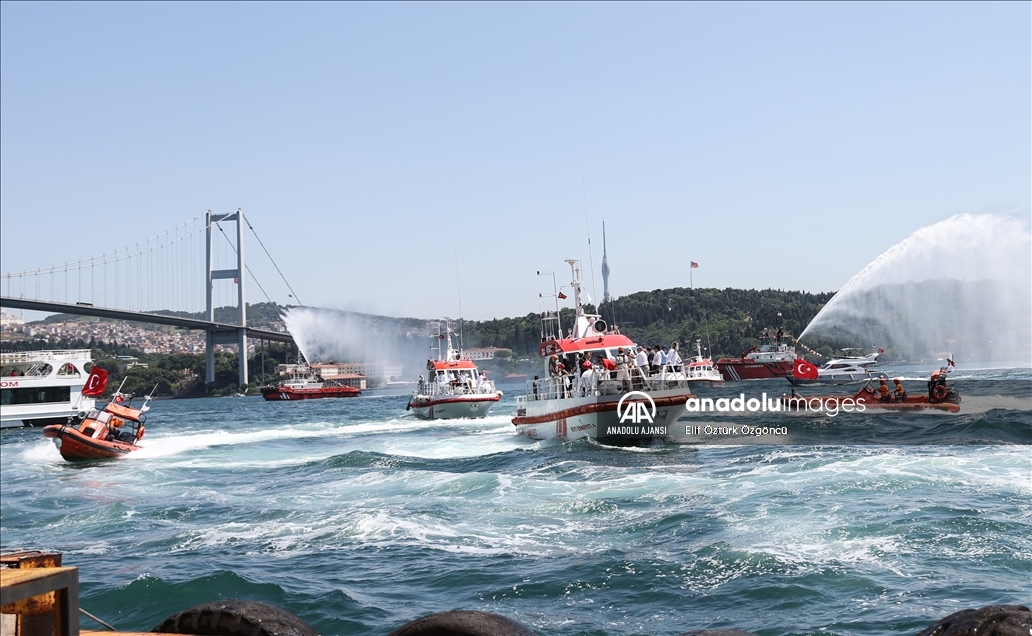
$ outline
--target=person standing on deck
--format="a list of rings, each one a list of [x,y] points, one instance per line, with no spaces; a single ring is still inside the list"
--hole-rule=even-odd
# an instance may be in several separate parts
[[[643,378],[648,375],[649,365],[648,356],[644,347],[639,347],[638,351],[635,357],[635,362],[639,372]]]

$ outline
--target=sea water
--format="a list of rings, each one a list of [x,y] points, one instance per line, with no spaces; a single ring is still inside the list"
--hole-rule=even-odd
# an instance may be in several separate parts
[[[80,570],[82,607],[124,631],[147,631],[174,612],[217,599],[251,598],[288,609],[325,635],[382,634],[427,613],[455,609],[491,611],[522,622],[541,635],[670,635],[701,628],[738,628],[762,634],[908,634],[962,608],[1032,602],[1032,374],[1027,370],[957,371],[958,388],[987,382],[981,396],[966,394],[962,413],[873,413],[828,417],[766,412],[749,421],[802,432],[787,443],[616,448],[588,442],[538,442],[513,434],[514,389],[484,419],[426,422],[404,411],[406,396],[367,393],[360,398],[268,403],[257,397],[154,401],[142,450],[120,460],[75,464],[65,462],[38,429],[5,430],[0,437],[0,547],[56,551]],[[784,379],[730,384],[709,394],[780,394],[789,388]],[[835,438],[836,431],[896,430],[923,432],[911,439]]]

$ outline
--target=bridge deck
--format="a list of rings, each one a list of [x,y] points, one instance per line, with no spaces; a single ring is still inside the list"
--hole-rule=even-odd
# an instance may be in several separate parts
[[[228,324],[175,316],[95,307],[91,305],[71,304],[6,297],[0,297],[0,306],[9,308],[48,312],[90,316],[173,326],[177,327],[214,332],[235,332],[240,329],[239,325]],[[290,334],[248,327],[247,326],[247,337],[287,343],[295,342]]]

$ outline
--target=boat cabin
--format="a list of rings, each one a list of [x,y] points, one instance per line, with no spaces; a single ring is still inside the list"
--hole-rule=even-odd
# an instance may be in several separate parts
[[[420,380],[420,385],[417,389],[417,394],[435,395],[446,393],[456,393],[477,392],[485,377],[471,360],[460,359],[440,361],[428,360],[426,367],[428,371],[428,377]]]
[[[142,414],[138,410],[115,404],[109,404],[103,410],[91,409],[78,427],[79,432],[88,437],[104,441],[116,441],[131,444],[135,444],[140,434]]]

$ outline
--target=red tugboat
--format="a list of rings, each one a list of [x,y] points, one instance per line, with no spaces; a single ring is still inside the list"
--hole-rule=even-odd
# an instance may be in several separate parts
[[[794,362],[797,356],[794,347],[787,344],[791,338],[780,329],[776,332],[765,330],[761,338],[761,344],[746,351],[738,358],[722,358],[717,361],[716,365],[722,376],[726,380],[766,379],[791,376]]]
[[[92,409],[77,424],[71,417],[68,424],[52,424],[43,428],[43,435],[53,440],[63,458],[69,461],[86,461],[121,457],[141,448],[137,445],[145,431],[144,422],[150,396],[145,396],[143,405],[138,409],[131,407],[132,395],[116,392],[111,401],[102,409]]]
[[[357,388],[349,386],[338,380],[325,380],[315,372],[302,360],[297,366],[295,372],[290,374],[288,381],[281,384],[262,387],[260,390],[264,399],[268,401],[284,401],[326,398],[353,397],[359,396],[362,392]]]

